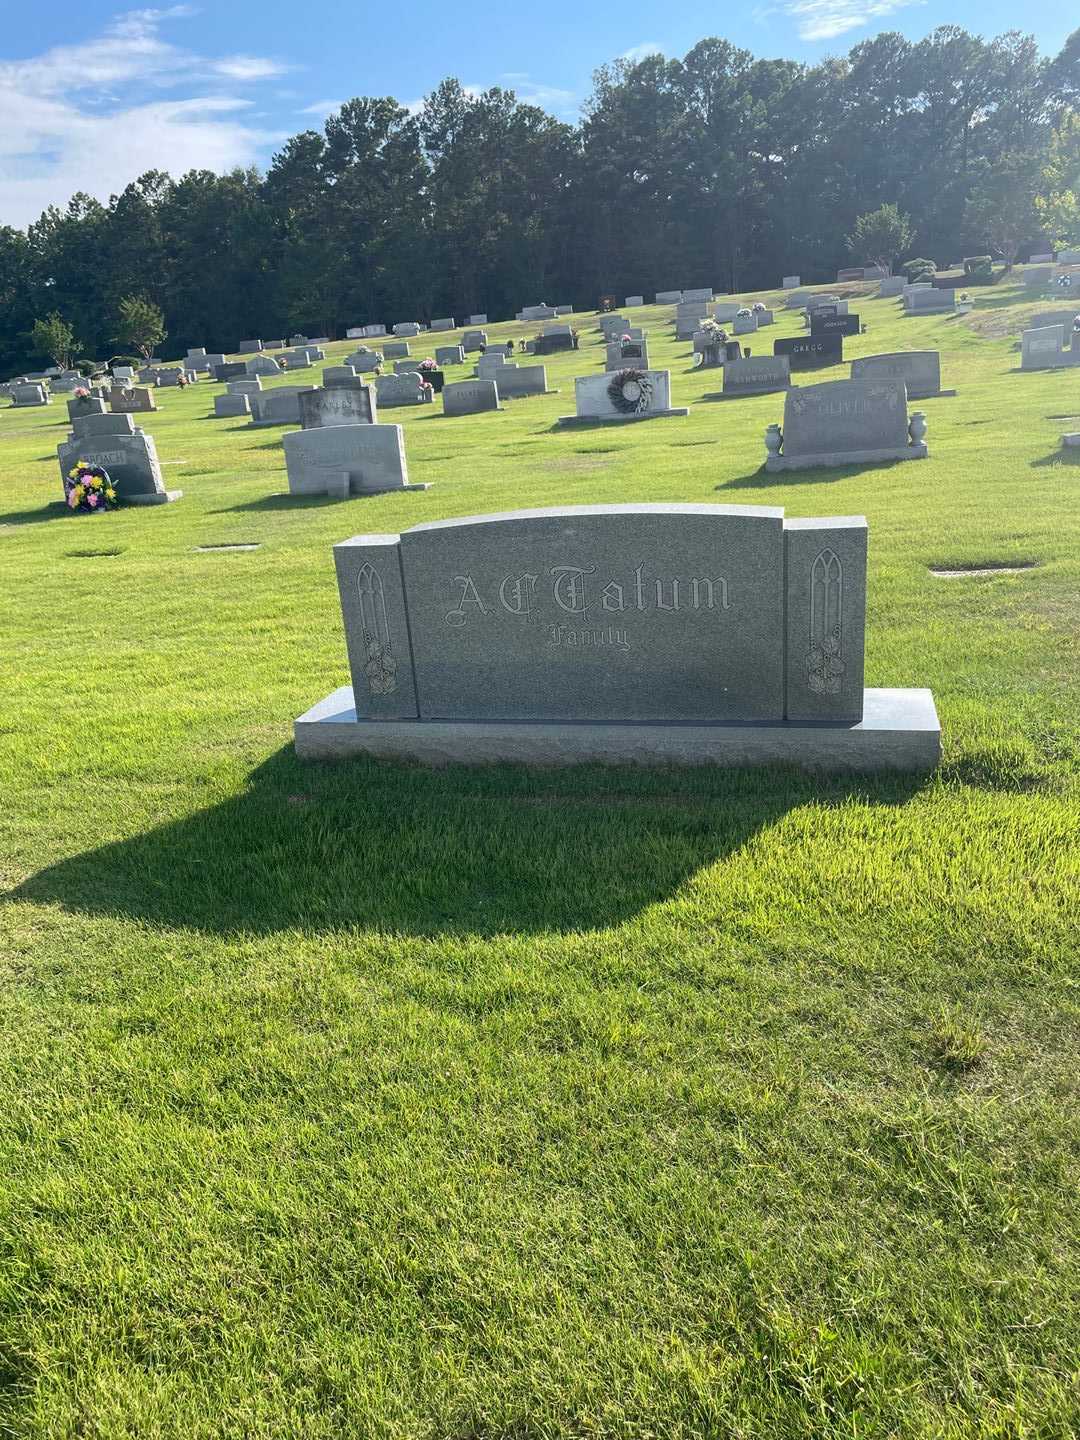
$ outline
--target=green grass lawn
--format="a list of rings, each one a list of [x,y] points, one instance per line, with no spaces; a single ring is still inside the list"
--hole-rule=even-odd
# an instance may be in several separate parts
[[[1066,1440],[1080,1429],[1080,1283],[1077,934],[1080,929],[1080,469],[1058,440],[1080,424],[1080,371],[1021,375],[1014,336],[1032,307],[1017,284],[982,298],[970,318],[902,318],[894,300],[858,303],[870,333],[845,342],[847,355],[937,347],[953,398],[927,401],[929,461],[766,476],[763,428],[782,416],[782,396],[712,403],[720,372],[690,373],[690,344],[672,342],[667,310],[631,311],[690,418],[584,430],[551,429],[573,406],[573,375],[603,367],[591,317],[579,353],[547,358],[552,396],[507,402],[504,413],[446,420],[439,405],[381,414],[405,425],[410,478],[431,490],[338,502],[288,498],[280,431],[209,418],[217,385],[161,392],[162,413],[142,417],[182,503],[92,517],[64,513],[55,446],[66,434],[66,405],[0,412],[3,687],[0,697],[0,996],[0,1435],[15,1437],[315,1437],[319,1440],[663,1440],[798,1437]],[[350,534],[499,509],[617,500],[781,504],[793,515],[865,513],[871,526],[866,684],[932,687],[943,725],[944,763],[929,779],[829,780],[776,771],[426,770],[389,764],[300,765],[291,748],[291,720],[348,677],[330,546]],[[927,568],[1024,562],[1021,573],[939,580]],[[784,314],[750,346],[761,354],[799,322]],[[489,326],[492,341],[540,327]]]

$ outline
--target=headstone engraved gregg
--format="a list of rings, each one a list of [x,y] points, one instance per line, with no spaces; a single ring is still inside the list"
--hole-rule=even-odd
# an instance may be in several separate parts
[[[930,692],[863,690],[867,529],[862,516],[784,522],[783,510],[768,507],[656,504],[528,510],[423,524],[398,535],[361,535],[334,547],[352,681],[296,722],[295,735],[301,757],[321,758],[367,751],[443,762],[512,759],[562,763],[585,760],[742,764],[781,761],[825,769],[930,768],[938,759],[940,734]]]
[[[766,433],[766,471],[778,471],[890,460],[927,459],[924,418],[919,411],[909,422],[906,388],[901,380],[844,380],[793,389],[785,395],[783,431],[772,425]]]
[[[836,364],[843,360],[843,335],[813,335],[788,337],[775,340],[773,344],[773,356],[787,356],[792,371],[803,370]]]

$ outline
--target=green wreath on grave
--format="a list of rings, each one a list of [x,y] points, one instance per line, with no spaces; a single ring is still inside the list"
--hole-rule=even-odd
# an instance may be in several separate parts
[[[606,391],[613,408],[622,415],[641,414],[650,408],[653,392],[653,385],[646,371],[630,368],[616,371]]]

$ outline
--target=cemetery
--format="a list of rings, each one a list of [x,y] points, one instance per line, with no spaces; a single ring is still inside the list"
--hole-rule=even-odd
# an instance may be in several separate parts
[[[812,144],[787,119],[783,147],[768,143],[783,62],[651,54],[606,68],[581,132],[507,92],[373,101],[313,124],[265,183],[257,169],[156,176],[100,212],[128,216],[134,271],[160,204],[167,265],[147,260],[137,286],[101,260],[105,223],[92,196],[34,229],[25,272],[3,269],[21,231],[0,234],[0,276],[13,352],[57,308],[79,342],[19,353],[0,374],[4,1001],[1,1390],[4,1434],[313,1440],[1066,1440],[1080,1432],[1080,239],[1064,202],[1044,232],[929,228],[952,201],[955,152],[942,161],[922,98],[901,105],[912,134],[891,131],[877,92],[863,97],[883,138],[866,176],[896,167],[926,202],[905,245],[859,247],[822,229],[821,214],[846,206],[852,127],[831,124],[877,61],[898,87],[900,35],[861,41],[852,61],[792,65],[801,105],[819,107]],[[679,99],[722,71],[739,142],[785,185],[736,188],[726,163],[683,171],[709,121]],[[94,293],[166,287],[194,251],[200,284],[168,291],[157,335],[88,338]],[[963,67],[955,39],[914,45],[907,74],[946,77]],[[673,175],[641,139],[674,112]],[[560,160],[521,179],[518,128]],[[995,99],[969,128],[973,151],[1004,121]],[[218,234],[198,207],[220,181],[228,196]],[[41,268],[51,232],[71,226],[53,273]],[[304,145],[334,201],[303,184]],[[997,184],[992,153],[972,155],[971,175]],[[428,135],[395,183],[393,156]]]

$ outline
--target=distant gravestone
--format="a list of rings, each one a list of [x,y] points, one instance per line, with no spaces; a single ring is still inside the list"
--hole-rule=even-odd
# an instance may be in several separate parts
[[[557,423],[561,426],[586,424],[630,422],[673,416],[686,416],[690,412],[685,408],[672,408],[670,401],[670,375],[668,371],[627,369],[614,372],[576,377],[575,382],[576,415],[559,418]]]
[[[392,326],[394,335],[400,337],[417,337],[421,332],[420,325],[416,322],[401,322]]]
[[[493,376],[497,389],[499,399],[508,398],[524,398],[529,396],[553,393],[548,391],[546,366],[503,366]]]
[[[434,357],[439,367],[461,364],[465,363],[465,353],[463,347],[459,346],[450,346],[436,347]]]
[[[909,287],[904,293],[905,314],[920,314],[955,313],[955,290],[932,287],[925,289],[917,287]]]
[[[736,315],[733,322],[733,333],[736,335],[751,334],[756,333],[758,326],[757,317],[752,314],[746,316],[740,315]]]
[[[864,279],[863,267],[851,267],[837,271],[837,283],[849,283],[855,281],[860,281]]]
[[[114,415],[95,412],[74,418],[71,422],[72,432],[71,438],[77,441],[95,439],[102,436],[131,435],[137,433],[134,421],[129,415]]]
[[[345,388],[321,388],[302,393],[299,397],[300,420],[303,429],[377,423],[377,406],[375,389],[369,385],[361,389]]]
[[[262,389],[261,376],[244,376],[226,382],[226,393],[231,394],[237,394],[248,395],[261,393]]]
[[[865,381],[845,380],[791,389],[785,397],[783,429],[772,425],[766,433],[766,471],[778,471],[890,460],[926,459],[925,424],[921,413],[909,422],[905,384],[899,381]]]
[[[422,364],[420,357],[403,360],[394,362],[394,373],[399,375],[414,371],[420,372]]]
[[[350,364],[339,366],[327,366],[324,370],[322,376],[323,386],[327,388],[361,388],[365,383]]]
[[[644,370],[649,369],[648,346],[647,341],[641,340],[624,342],[620,340],[616,340],[606,345],[605,370],[612,371],[632,367]]]
[[[251,424],[256,428],[287,424],[299,424],[301,419],[300,408],[300,396],[315,387],[303,387],[284,386],[250,395],[248,399],[252,417]]]
[[[262,339],[253,339],[240,342],[235,353],[242,355],[246,355],[261,352],[264,348]]]
[[[481,327],[488,323],[488,318],[487,314],[475,314],[468,317],[468,326]]]
[[[683,299],[683,292],[680,290],[669,290],[655,293],[655,303],[659,305],[674,304],[678,304]]]
[[[626,308],[636,308],[644,305],[644,297],[640,294],[626,297],[624,304]]]
[[[382,362],[382,358],[379,354],[372,352],[360,353],[359,352],[346,357],[346,365],[352,368],[355,372],[360,374],[369,373],[379,367]]]
[[[843,359],[843,337],[839,335],[805,335],[778,339],[773,342],[773,355],[787,355],[792,371],[805,370],[840,363]]]
[[[801,283],[801,279],[799,275],[790,275],[782,277],[782,288],[786,291],[797,289]]]
[[[52,403],[52,398],[45,386],[40,384],[26,384],[14,383],[10,390],[13,408],[23,408],[46,405]]]
[[[281,368],[275,359],[267,355],[257,355],[245,363],[246,374],[255,375],[278,375],[282,373]]]
[[[431,332],[437,332],[452,331],[457,327],[454,318],[447,318],[433,319],[430,325]]]
[[[250,415],[250,398],[247,394],[239,393],[226,393],[215,397],[214,404],[214,412],[215,418],[234,418]]]
[[[880,298],[893,298],[900,295],[905,287],[905,278],[901,276],[888,276],[881,279],[878,293]]]
[[[105,434],[94,437],[79,436],[58,446],[61,477],[65,476],[82,459],[107,471],[117,491],[118,498],[131,504],[148,505],[162,504],[181,498],[182,491],[167,491],[164,484],[153,438],[137,430],[132,433]],[[114,421],[131,417],[106,417]]]
[[[225,382],[248,374],[247,362],[241,361],[227,362],[216,367],[213,371],[214,378],[219,382]]]
[[[722,325],[730,324],[734,322],[741,307],[735,302],[721,302],[712,307],[712,318]]]
[[[155,397],[151,389],[140,387],[128,387],[118,388],[114,387],[110,392],[109,401],[111,411],[115,414],[130,414],[150,412],[157,409]]]
[[[713,286],[687,289],[682,290],[682,303],[703,301],[707,302],[712,300],[713,296]]]
[[[410,356],[410,347],[407,341],[402,340],[398,341],[389,341],[385,342],[382,348],[382,352],[385,359],[404,358]]]
[[[447,416],[462,416],[499,410],[499,392],[495,381],[476,379],[453,383],[445,386],[442,393],[443,399],[443,413]]]
[[[767,356],[728,360],[723,367],[723,398],[728,399],[740,396],[749,396],[772,393],[790,388],[790,362],[786,356]]]
[[[811,335],[859,335],[861,328],[860,316],[854,313],[842,314],[823,314],[819,311],[811,315]]]
[[[1021,369],[1027,371],[1065,367],[1080,364],[1080,349],[1065,349],[1065,342],[1067,333],[1065,325],[1057,324],[1024,330],[1021,334]]]
[[[1057,257],[1058,264],[1065,265],[1080,265],[1080,248],[1072,249],[1067,248],[1059,251]]]
[[[472,329],[464,331],[462,347],[465,352],[470,352],[479,350],[487,345],[488,339],[486,331],[479,329]]]
[[[1030,266],[1023,271],[1022,277],[1024,286],[1029,289],[1046,289],[1054,282],[1055,270],[1053,264],[1044,266]]]
[[[949,396],[955,396],[955,390],[942,391],[940,376],[940,356],[938,351],[927,350],[890,353],[858,358],[851,361],[851,380],[878,380],[901,381],[905,383],[909,400]]]
[[[289,432],[283,439],[290,494],[324,494],[338,498],[391,491],[426,489],[427,485],[409,485],[402,427],[397,425],[361,424],[350,426],[326,426]]]
[[[391,408],[401,406],[410,406],[434,402],[434,391],[424,385],[419,372],[412,371],[399,375],[383,375],[375,378],[378,408]]]
[[[67,409],[69,420],[73,420],[77,417],[92,415],[103,415],[106,411],[106,402],[97,396],[89,395],[76,396],[67,402]]]

